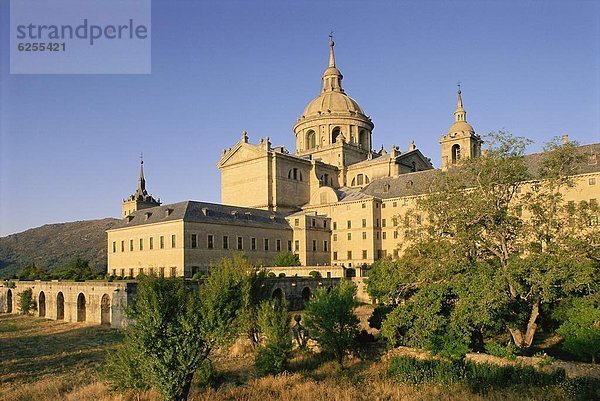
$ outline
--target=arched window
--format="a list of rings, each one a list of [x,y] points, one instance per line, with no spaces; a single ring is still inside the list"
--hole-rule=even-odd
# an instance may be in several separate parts
[[[369,136],[367,131],[365,130],[361,130],[359,133],[359,139],[358,137],[359,143],[359,145],[364,149],[368,150],[370,149],[369,144]]]
[[[106,324],[110,325],[110,324],[111,302],[108,294],[103,294],[102,298],[101,299],[101,324]]]
[[[85,296],[83,293],[79,293],[77,300],[77,322],[85,322],[86,320],[86,301]]]
[[[454,145],[453,145],[451,149],[452,157],[452,164],[455,164],[459,159],[460,161],[461,154],[461,150],[460,145],[456,144]]]
[[[307,134],[307,149],[312,149],[316,148],[316,144],[317,138],[315,132],[312,130],[310,130]]]
[[[288,175],[288,179],[290,179],[302,181],[302,176],[301,171],[297,168],[293,168],[289,170]]]
[[[331,142],[333,143],[337,143],[340,138],[339,137],[341,133],[341,129],[339,127],[335,127],[332,131],[332,138]]]
[[[45,317],[46,315],[46,299],[45,294],[42,290],[39,294],[38,307],[38,311],[39,317]]]
[[[56,319],[59,320],[63,320],[64,318],[64,297],[62,292],[57,293],[57,304]]]
[[[363,185],[363,182],[364,178],[363,174],[358,174],[356,178],[356,181],[357,185]]]

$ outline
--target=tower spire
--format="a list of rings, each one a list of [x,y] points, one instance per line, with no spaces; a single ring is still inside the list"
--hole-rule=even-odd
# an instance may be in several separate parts
[[[333,35],[332,31],[329,35],[329,45],[330,49],[329,60],[329,64],[322,77],[323,85],[322,92],[344,92],[341,83],[343,76],[340,71],[335,67],[335,62]]]
[[[455,114],[455,122],[464,121],[466,122],[466,112],[463,106],[462,96],[461,85],[460,80],[457,84],[458,88],[457,95],[457,107],[454,114]]]
[[[140,156],[140,173],[138,181],[138,187],[136,191],[136,196],[142,196],[146,195],[145,180],[143,168],[143,163],[144,165],[143,158],[143,153],[141,153]]]
[[[330,31],[332,32],[328,35],[330,40],[329,41],[330,50],[329,65],[330,68],[335,68],[335,63],[334,46],[333,35],[333,31]]]

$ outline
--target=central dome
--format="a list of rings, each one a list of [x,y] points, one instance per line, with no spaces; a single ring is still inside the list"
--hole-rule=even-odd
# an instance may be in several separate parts
[[[342,92],[323,92],[316,98],[309,103],[302,114],[303,117],[310,117],[318,115],[333,113],[340,113],[354,115],[359,114],[363,115],[365,114],[359,103]]]

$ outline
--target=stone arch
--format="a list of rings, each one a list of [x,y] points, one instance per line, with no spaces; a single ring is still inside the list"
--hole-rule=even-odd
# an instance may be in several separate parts
[[[10,289],[8,289],[7,294],[7,313],[12,313],[13,307],[13,301],[12,290]]]
[[[345,272],[345,277],[349,278],[354,277],[356,277],[356,270],[353,268],[347,268]]]
[[[363,149],[370,150],[369,141],[369,136],[368,131],[364,130],[360,130],[358,139],[359,143],[359,144]]]
[[[311,289],[307,286],[305,287],[304,287],[301,293],[303,304],[305,304],[309,301],[312,294]]]
[[[108,294],[104,294],[101,299],[100,309],[101,311],[101,324],[106,324],[110,325],[111,321],[111,302],[110,298]]]
[[[38,298],[38,313],[39,317],[45,317],[46,315],[46,297],[44,291],[40,291]]]
[[[86,298],[84,294],[83,293],[79,293],[77,299],[77,322],[85,322],[86,320]]]
[[[280,288],[276,288],[273,292],[271,298],[273,300],[277,300],[282,301],[284,298],[284,294],[282,289]]]
[[[64,320],[64,296],[62,292],[58,292],[57,297],[57,308],[56,319],[59,320]]]
[[[460,145],[456,144],[452,146],[451,151],[452,159],[452,163],[455,164],[459,159],[460,161],[461,153],[461,149]]]
[[[306,149],[312,149],[316,148],[317,142],[317,136],[314,130],[309,130],[306,135]]]
[[[331,139],[331,143],[336,143],[340,141],[341,141],[343,135],[342,134],[340,127],[336,127],[332,130]]]

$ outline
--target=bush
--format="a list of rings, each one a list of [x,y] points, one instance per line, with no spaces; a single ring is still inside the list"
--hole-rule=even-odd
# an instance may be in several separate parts
[[[290,319],[285,302],[275,301],[265,301],[259,305],[257,316],[260,335],[262,342],[256,353],[255,365],[258,371],[263,375],[280,373],[286,370],[292,347],[292,343],[289,329]]]
[[[282,252],[277,255],[273,261],[272,266],[281,267],[301,266],[300,260],[298,255],[291,252]]]
[[[506,358],[512,360],[516,359],[516,354],[517,356],[518,351],[517,347],[511,342],[504,346],[503,346],[496,342],[493,341],[485,344],[485,350],[488,354],[499,357]]]
[[[320,272],[316,271],[315,272],[314,270],[309,272],[309,276],[316,279],[317,278],[321,278],[322,276]]]
[[[18,305],[20,310],[22,314],[27,315],[33,309],[35,309],[35,302],[33,296],[32,290],[33,289],[29,288],[19,293]]]
[[[600,357],[600,327],[597,322],[600,322],[600,307],[596,306],[591,300],[583,299],[574,300],[572,307],[567,310],[566,315],[566,321],[561,325],[557,331],[564,339],[563,345],[563,349],[581,358],[590,358],[593,364],[595,363],[596,357]]]
[[[374,329],[381,330],[382,324],[388,314],[393,308],[394,306],[381,304],[376,306],[368,320],[369,326]]]

